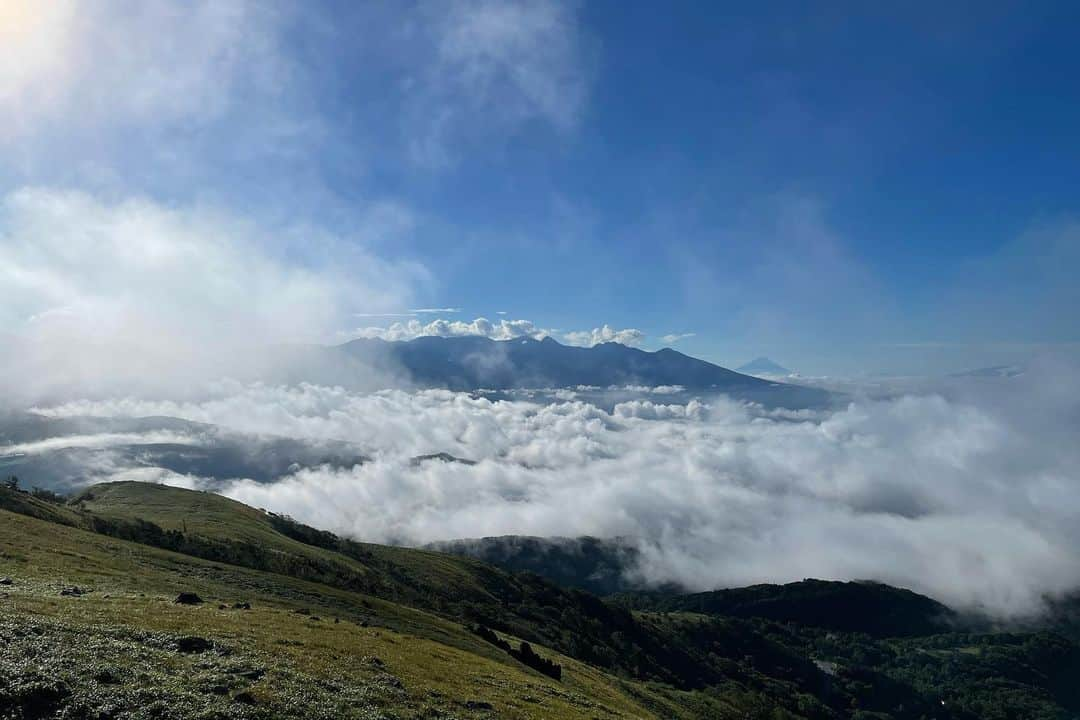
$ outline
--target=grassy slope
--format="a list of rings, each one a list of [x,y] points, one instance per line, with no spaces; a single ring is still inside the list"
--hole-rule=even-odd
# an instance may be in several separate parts
[[[555,656],[567,670],[562,684],[522,666],[452,622],[388,602],[290,578],[204,561],[0,510],[0,574],[15,579],[0,602],[0,656],[5,678],[48,698],[51,684],[62,681],[88,704],[105,703],[105,697],[126,698],[132,708],[159,701],[165,716],[186,717],[218,713],[256,717],[269,713],[313,717],[484,717],[533,718],[650,717],[654,716],[629,697],[622,682],[568,658]],[[175,651],[177,638],[189,635],[205,637],[219,646],[208,653],[188,654]],[[180,591],[197,591],[208,603],[199,607],[178,606],[170,601]],[[82,597],[59,597],[60,589],[71,584],[94,590]],[[252,602],[251,611],[216,609],[239,600]],[[258,702],[250,706],[233,698],[248,691]],[[309,607],[319,622],[292,611]],[[43,671],[36,686],[32,677],[36,668]]]
[[[360,543],[347,543],[351,556],[296,541],[276,531],[272,516],[217,495],[142,483],[117,483],[94,486],[72,504],[101,517],[148,520],[165,527],[220,540],[249,540],[283,555],[305,556],[319,562],[360,569],[374,583],[365,591],[452,618],[477,620],[500,631],[552,648],[620,674],[659,681],[691,691],[732,679],[744,685],[763,687],[782,682],[776,694],[787,697],[821,685],[820,673],[809,663],[758,637],[747,638],[743,630],[719,619],[704,627],[695,621],[685,621],[687,641],[671,644],[671,628],[654,617],[607,606],[589,594],[565,590],[535,576],[513,576],[477,560],[428,551]],[[721,656],[740,658],[750,649],[760,657],[758,669],[735,672]],[[352,580],[333,577],[326,582],[352,587]]]
[[[221,562],[195,564],[226,576],[225,587],[249,589],[317,607],[317,613],[372,619],[355,607],[356,575],[361,575],[367,602],[381,609],[373,622],[505,662],[515,662],[463,629],[461,621],[480,621],[506,636],[530,640],[543,654],[559,661],[556,650],[590,663],[592,675],[605,678],[638,708],[665,717],[744,717],[747,693],[755,705],[762,692],[794,703],[802,684],[820,685],[819,674],[809,662],[719,619],[703,626],[696,620],[660,620],[609,606],[582,592],[563,590],[535,576],[513,576],[478,561],[432,552],[354,543],[343,546],[348,556],[285,536],[276,529],[279,519],[219,496],[154,485],[121,483],[95,486],[67,506],[37,501],[22,493],[8,494],[0,499],[19,512],[83,528],[98,528],[102,518],[123,522],[148,521],[183,532],[182,537],[253,543],[286,566],[273,573],[254,572]],[[762,658],[760,668],[734,666],[723,654],[741,657],[752,649]],[[311,578],[310,567],[291,562],[298,556],[317,564],[318,585],[299,586],[295,576]],[[260,558],[250,558],[241,547],[236,564],[258,568]],[[170,567],[167,573],[182,578],[169,589],[180,591],[189,574]],[[692,690],[725,683],[723,694],[703,694]],[[563,687],[574,668],[586,668],[585,664],[566,661]],[[669,643],[673,621],[684,640]],[[193,562],[192,557],[179,555],[182,565]],[[628,682],[628,677],[651,682]],[[297,525],[285,529],[296,534]]]
[[[140,714],[74,712],[69,698],[68,717],[502,717],[823,718],[928,717],[964,719],[1067,718],[1080,708],[1080,697],[1070,679],[1080,670],[1080,646],[1050,634],[953,634],[911,639],[877,638],[755,618],[712,617],[685,611],[633,613],[527,575],[512,576],[480,562],[428,552],[349,543],[216,496],[157,486],[126,483],[94,487],[81,503],[64,506],[0,489],[0,516],[0,576],[13,576],[15,585],[0,588],[0,719],[12,694],[47,700],[66,688],[99,710],[102,703],[161,709]],[[525,638],[565,667],[561,684],[534,672],[470,633],[461,623],[479,618],[509,638]],[[146,531],[145,519],[179,530],[163,540],[181,541],[187,555],[161,549],[160,529],[139,544],[91,532]],[[195,654],[176,652],[182,635],[199,635],[218,644],[211,651]],[[169,601],[181,590],[194,590],[210,602],[199,608],[176,607]],[[59,597],[59,588],[74,584],[95,589],[83,597]],[[217,609],[237,601],[252,601],[252,611]],[[812,660],[825,661],[835,668],[827,679]],[[252,706],[233,700],[247,691],[258,701]],[[293,612],[307,607],[320,621]],[[265,571],[266,558],[283,561]]]

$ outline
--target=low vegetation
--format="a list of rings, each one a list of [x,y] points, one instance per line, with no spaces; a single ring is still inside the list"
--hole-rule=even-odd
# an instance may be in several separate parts
[[[580,590],[565,589],[533,573],[510,573],[469,558],[355,542],[210,494],[136,483],[102,484],[70,499],[24,492],[10,482],[0,492],[0,718],[244,717],[539,718],[1067,718],[1080,709],[1073,679],[1080,671],[1080,649],[1072,638],[1054,633],[943,632],[935,617],[942,608],[927,598],[877,585],[853,588],[875,602],[857,626],[840,626],[828,613],[831,584],[745,589],[741,595],[680,596],[665,594],[605,600]],[[840,603],[836,609],[851,623],[851,607]],[[198,600],[176,602],[186,592]]]

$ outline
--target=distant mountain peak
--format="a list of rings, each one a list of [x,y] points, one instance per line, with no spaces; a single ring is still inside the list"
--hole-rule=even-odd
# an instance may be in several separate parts
[[[762,356],[755,359],[736,369],[737,372],[753,375],[790,375],[791,371],[768,358]]]

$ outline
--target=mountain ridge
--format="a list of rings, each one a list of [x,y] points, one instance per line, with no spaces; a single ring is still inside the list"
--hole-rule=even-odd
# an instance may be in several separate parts
[[[549,337],[538,340],[530,337],[496,340],[479,336],[444,337],[424,336],[405,341],[360,338],[332,347],[339,356],[366,366],[399,371],[416,386],[443,388],[456,391],[533,389],[540,388],[646,386],[679,386],[689,391],[728,393],[746,400],[797,407],[821,406],[829,403],[831,396],[825,391],[755,377],[667,348],[651,351],[611,342],[585,347],[564,345]]]
[[[769,383],[666,348],[652,352],[612,342],[586,347],[564,345],[549,337],[539,340],[528,337],[498,340],[477,336],[449,337],[425,336],[406,341],[386,341],[379,339],[357,339],[335,347],[352,356],[364,358],[381,351],[400,362],[414,380],[421,384],[441,384],[455,390],[536,388],[540,387],[607,386],[632,384],[653,386],[674,385],[697,389],[712,387],[765,387]]]

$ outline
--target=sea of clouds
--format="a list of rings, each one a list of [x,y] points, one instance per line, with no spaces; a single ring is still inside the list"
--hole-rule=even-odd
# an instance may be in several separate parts
[[[848,399],[830,411],[769,409],[728,399],[638,388],[604,394],[595,388],[482,396],[435,391],[358,393],[319,385],[204,384],[209,377],[276,378],[297,344],[336,342],[363,335],[404,339],[418,334],[543,335],[555,332],[521,319],[411,322],[357,329],[357,318],[430,315],[432,308],[401,312],[443,296],[439,271],[391,248],[443,225],[396,197],[373,197],[352,209],[346,226],[291,220],[297,185],[292,171],[282,192],[261,172],[278,212],[238,213],[220,200],[161,202],[144,183],[147,156],[187,182],[219,177],[222,146],[253,157],[289,156],[323,142],[342,150],[318,117],[301,117],[308,74],[279,51],[289,13],[203,2],[177,24],[174,5],[147,3],[145,12],[79,11],[79,3],[55,3],[14,40],[12,72],[0,73],[0,144],[22,184],[0,194],[0,412],[34,406],[47,418],[168,416],[209,423],[239,434],[348,441],[370,462],[299,466],[271,479],[177,474],[131,452],[132,445],[225,446],[222,433],[173,426],[151,431],[94,429],[17,437],[0,425],[0,464],[63,454],[85,480],[138,479],[205,488],[361,539],[406,543],[500,534],[621,536],[640,544],[642,563],[632,571],[649,582],[675,581],[696,589],[805,578],[873,578],[922,591],[957,607],[981,608],[1003,616],[1037,612],[1044,596],[1080,588],[1080,367],[1036,363],[1021,377],[989,380],[843,382]],[[538,120],[563,131],[577,123],[590,87],[572,17],[556,6],[453,5],[427,14],[407,50],[419,56],[394,119],[404,123],[408,162],[429,168],[453,166],[459,148],[515,135],[513,129]],[[907,321],[810,203],[798,202],[752,234],[765,262],[717,264],[688,254],[681,292],[689,302],[715,301],[715,287],[730,288],[732,320],[759,343],[809,332],[852,347]],[[1080,227],[1070,221],[1031,232],[967,267],[971,278],[934,307],[939,327],[1004,338],[1074,338]],[[640,331],[603,326],[559,335],[573,344],[642,343]],[[442,451],[477,464],[412,461]],[[180,34],[164,44],[153,30],[165,17]],[[230,131],[242,111],[245,142]],[[663,335],[669,344],[690,334]]]
[[[542,402],[438,391],[355,393],[332,387],[219,383],[211,397],[195,402],[124,399],[75,402],[36,409],[49,417],[175,417],[227,427],[240,432],[355,443],[372,461],[350,467],[300,467],[272,482],[187,476],[141,467],[117,467],[96,479],[137,478],[214,490],[246,503],[291,515],[304,522],[363,540],[409,544],[456,538],[503,535],[628,537],[639,544],[642,560],[631,572],[644,582],[676,582],[695,590],[806,578],[875,579],[924,592],[955,607],[1014,617],[1039,611],[1044,598],[1080,587],[1080,492],[1080,405],[1074,375],[1056,370],[1015,378],[874,396],[856,396],[832,411],[779,411],[718,396],[671,403],[665,393],[647,393],[602,408],[568,389]],[[437,451],[474,461],[475,465],[436,461],[416,463],[411,458]]]

